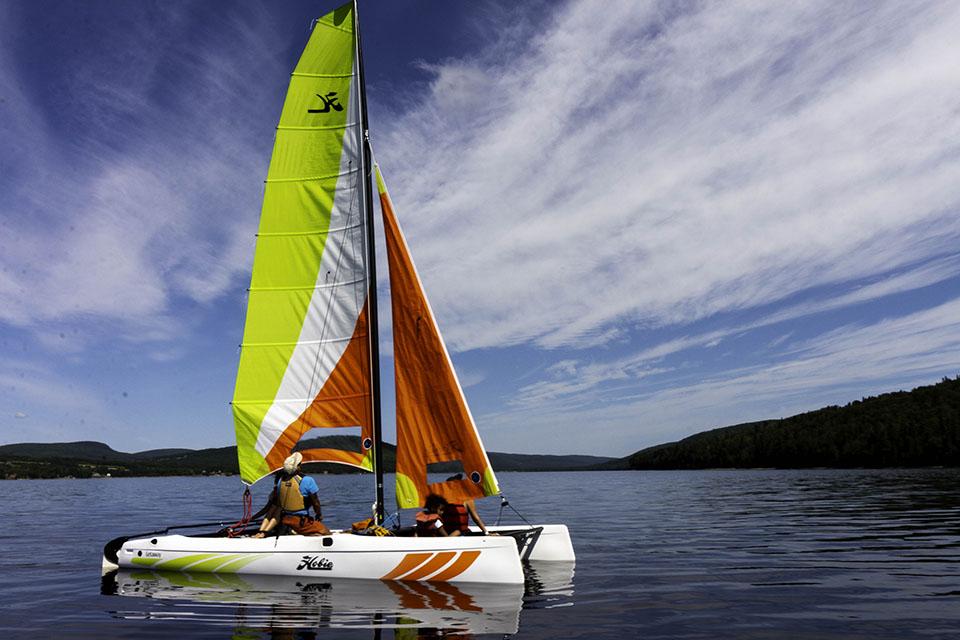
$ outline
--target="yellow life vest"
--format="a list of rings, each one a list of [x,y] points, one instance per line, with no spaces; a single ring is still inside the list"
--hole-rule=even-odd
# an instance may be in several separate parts
[[[302,476],[296,475],[289,478],[281,478],[277,485],[278,497],[278,502],[283,510],[289,512],[295,512],[305,509],[305,502],[300,490],[300,483]]]

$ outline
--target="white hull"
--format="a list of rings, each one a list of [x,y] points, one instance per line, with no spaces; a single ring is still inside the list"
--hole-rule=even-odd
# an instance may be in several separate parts
[[[358,579],[517,584],[523,584],[523,569],[514,539],[507,536],[471,536],[448,538],[382,537],[335,533],[328,536],[287,535],[262,539],[246,538],[201,537],[172,535],[126,540],[116,553],[116,562],[108,555],[104,557],[105,568],[112,564],[125,568],[228,574],[252,574],[282,576],[309,576],[333,579]]]
[[[473,583],[524,584],[524,575],[521,560],[573,562],[575,558],[566,525],[543,525],[533,528],[527,544],[518,550],[516,540],[509,535],[438,538],[364,536],[341,532],[326,536],[286,535],[261,539],[168,535],[125,540],[118,549],[105,548],[104,569],[122,568],[201,573],[312,577],[324,579],[350,579]],[[514,531],[532,529],[527,527],[489,527],[491,531]]]

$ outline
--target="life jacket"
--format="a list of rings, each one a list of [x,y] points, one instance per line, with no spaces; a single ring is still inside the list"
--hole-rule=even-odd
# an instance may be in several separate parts
[[[282,478],[277,481],[277,499],[279,504],[283,511],[291,513],[304,510],[306,508],[306,504],[300,490],[300,483],[302,479],[301,475],[296,475],[289,478]]]
[[[417,513],[415,518],[416,522],[416,534],[420,537],[431,537],[440,535],[439,529],[443,526],[439,515],[422,511]]]
[[[460,530],[461,534],[469,532],[468,513],[466,507],[462,504],[447,504],[443,509],[442,521],[444,529],[449,533]]]

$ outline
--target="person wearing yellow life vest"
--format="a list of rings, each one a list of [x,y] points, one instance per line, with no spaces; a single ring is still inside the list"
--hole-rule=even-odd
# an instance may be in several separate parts
[[[468,516],[478,525],[483,535],[490,535],[478,513],[472,500],[467,500],[462,504],[449,503],[446,499],[436,494],[430,494],[426,497],[424,510],[416,515],[416,535],[421,537],[430,536],[457,536],[470,534]]]
[[[300,467],[303,458],[301,453],[295,452],[284,461],[283,472],[277,477],[275,485],[268,502],[269,506],[259,531],[254,537],[261,538],[281,523],[291,528],[294,533],[305,535],[328,535],[331,531],[322,523],[322,513],[318,495],[318,487],[315,480],[309,476],[305,476],[300,473]],[[314,509],[315,517],[309,515],[310,506]]]

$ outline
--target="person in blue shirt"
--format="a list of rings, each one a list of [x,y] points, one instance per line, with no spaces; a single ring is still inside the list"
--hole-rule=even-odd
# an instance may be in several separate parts
[[[300,468],[303,458],[301,453],[295,452],[284,461],[283,470],[277,478],[268,502],[266,514],[258,532],[254,537],[262,538],[280,523],[286,525],[295,533],[303,535],[327,535],[332,532],[322,523],[322,513],[318,495],[319,490],[316,482],[312,477],[301,475]],[[316,517],[309,516],[309,510],[312,506]]]

